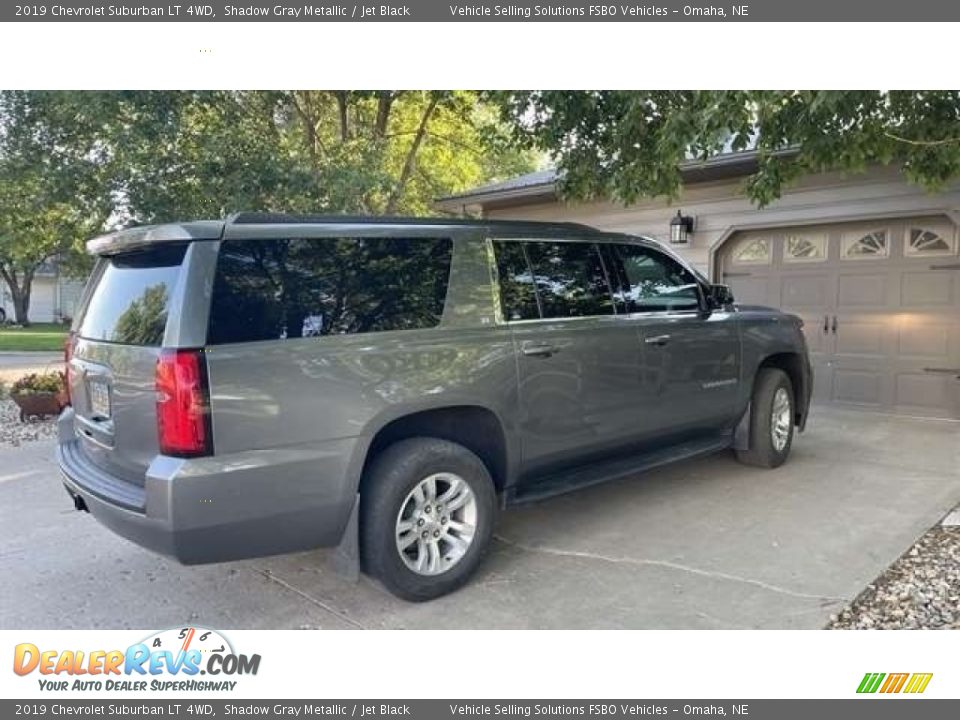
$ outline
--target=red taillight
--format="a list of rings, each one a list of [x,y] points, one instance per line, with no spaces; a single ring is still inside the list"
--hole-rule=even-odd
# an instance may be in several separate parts
[[[162,350],[156,368],[156,404],[160,451],[164,454],[183,457],[189,457],[212,454],[212,444],[206,364],[202,350]]]
[[[71,399],[71,370],[70,363],[73,355],[75,335],[71,332],[67,336],[64,343],[64,356],[65,368],[64,372],[66,401],[68,405],[72,404]]]

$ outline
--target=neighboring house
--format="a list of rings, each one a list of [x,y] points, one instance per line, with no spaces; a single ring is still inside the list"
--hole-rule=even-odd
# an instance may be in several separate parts
[[[547,170],[440,199],[437,205],[445,211],[499,218],[579,222],[604,229],[648,235],[670,244],[670,222],[679,209],[694,222],[686,243],[670,246],[715,281],[730,284],[739,303],[777,306],[802,316],[815,370],[815,401],[911,415],[960,419],[960,256],[957,249],[960,218],[960,184],[933,194],[907,182],[895,167],[878,167],[861,174],[826,173],[807,176],[784,191],[782,199],[759,211],[742,194],[742,179],[756,167],[755,153],[745,152],[683,166],[684,188],[678,201],[642,200],[628,207],[610,202],[567,203],[558,199],[555,174]]]
[[[84,285],[84,281],[70,279],[60,274],[57,264],[51,261],[45,263],[38,269],[32,284],[30,305],[28,315],[30,322],[58,322],[72,317]],[[6,320],[12,322],[16,318],[9,289],[4,282],[0,282],[0,304],[6,315]]]

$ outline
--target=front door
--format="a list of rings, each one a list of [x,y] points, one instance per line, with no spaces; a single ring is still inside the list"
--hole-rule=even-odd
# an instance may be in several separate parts
[[[618,288],[614,290],[618,306],[635,328],[643,355],[642,407],[641,426],[646,436],[673,435],[704,430],[715,432],[717,427],[732,425],[740,393],[741,346],[736,314],[722,309],[707,312],[701,286],[693,275],[672,257],[651,247],[634,244],[616,244],[608,248]]]

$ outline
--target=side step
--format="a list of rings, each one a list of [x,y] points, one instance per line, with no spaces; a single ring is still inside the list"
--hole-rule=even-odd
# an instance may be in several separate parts
[[[534,480],[513,490],[505,499],[505,506],[522,505],[591,486],[633,475],[663,465],[721,451],[731,446],[732,436],[727,434],[689,441],[645,453],[582,466]]]

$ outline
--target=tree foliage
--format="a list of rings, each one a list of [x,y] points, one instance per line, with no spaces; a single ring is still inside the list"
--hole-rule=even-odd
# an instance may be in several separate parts
[[[495,94],[520,141],[553,154],[562,176],[561,191],[577,200],[608,196],[630,204],[641,197],[676,196],[681,186],[680,164],[732,151],[757,150],[758,168],[746,181],[745,194],[760,207],[778,199],[787,185],[804,173],[834,170],[858,172],[875,163],[900,165],[908,179],[934,191],[960,174],[960,91],[526,91]]]
[[[238,91],[0,92],[0,272],[13,294],[18,321],[25,321],[33,277],[42,262],[55,254],[66,259],[66,267],[81,275],[90,266],[77,251],[91,235],[114,226],[224,216],[239,210],[290,212],[380,214],[433,214],[433,198],[532,169],[534,154],[511,143],[496,106],[474,91]]]
[[[73,121],[85,111],[74,105],[70,97],[59,99],[50,94],[18,91],[0,92],[0,275],[9,288],[17,322],[26,323],[34,276],[43,263],[52,256],[78,250],[82,239],[99,230],[110,214],[111,196],[110,185],[104,183],[107,164],[103,145],[86,123]]]
[[[380,214],[431,214],[433,198],[491,179],[529,170],[533,155],[510,145],[496,109],[474,92],[378,91],[252,91],[248,92],[146,92],[102,93],[98,99],[117,153],[117,172],[126,202],[125,213],[137,223],[189,217],[220,217],[238,210]]]

